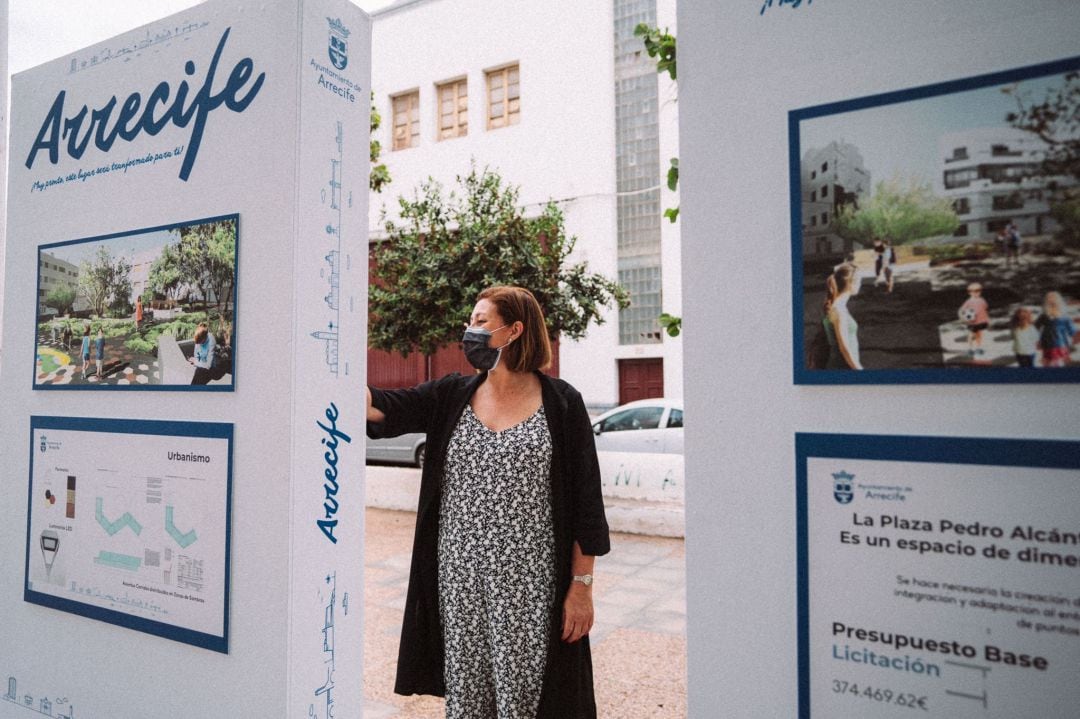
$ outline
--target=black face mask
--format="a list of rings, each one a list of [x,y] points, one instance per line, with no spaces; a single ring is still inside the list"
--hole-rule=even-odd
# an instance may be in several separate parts
[[[465,357],[475,369],[484,371],[493,369],[497,366],[501,356],[502,349],[507,346],[509,342],[498,348],[489,348],[489,341],[493,332],[483,328],[470,328],[465,330],[462,340]]]

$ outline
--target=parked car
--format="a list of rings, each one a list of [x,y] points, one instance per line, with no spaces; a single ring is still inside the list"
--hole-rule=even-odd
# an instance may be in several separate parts
[[[372,461],[409,464],[422,468],[424,460],[426,443],[426,433],[409,433],[397,437],[378,439],[366,439],[366,461]]]
[[[597,451],[642,452],[682,454],[684,443],[683,420],[683,406],[681,400],[659,398],[634,401],[612,409],[600,415],[593,423]]]

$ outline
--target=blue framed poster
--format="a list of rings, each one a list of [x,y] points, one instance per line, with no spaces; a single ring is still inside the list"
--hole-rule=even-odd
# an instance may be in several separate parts
[[[1080,208],[1080,126],[1075,122],[1076,98],[1080,90],[1080,56],[1044,64],[793,110],[789,114],[789,174],[792,241],[794,383],[801,384],[960,383],[1053,383],[1080,381],[1080,229],[1074,219]]]
[[[1075,716],[1080,697],[1076,673],[1080,660],[1080,442],[869,435],[796,434],[799,719],[846,716],[1065,719]]]
[[[30,471],[24,597],[26,601],[225,653],[228,649],[228,619],[232,440],[232,424],[33,416],[31,420]]]
[[[236,348],[238,215],[230,214],[38,246],[37,294],[34,344],[33,389],[49,390],[175,390],[232,391],[235,385],[234,354]]]

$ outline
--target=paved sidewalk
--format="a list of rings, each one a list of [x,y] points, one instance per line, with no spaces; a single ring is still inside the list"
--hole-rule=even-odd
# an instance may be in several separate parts
[[[598,714],[604,719],[682,718],[686,716],[685,561],[684,540],[620,534],[612,534],[612,552],[596,561],[594,596],[597,621],[591,636]],[[393,680],[415,520],[415,513],[370,508],[366,510],[364,689],[366,719],[443,719],[443,700],[431,697],[401,697],[392,693]]]

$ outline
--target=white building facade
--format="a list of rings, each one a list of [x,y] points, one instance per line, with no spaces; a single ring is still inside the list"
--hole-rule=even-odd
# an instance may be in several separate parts
[[[409,196],[429,176],[448,187],[474,163],[498,171],[506,182],[521,187],[519,201],[531,214],[553,199],[564,211],[566,232],[579,238],[571,260],[587,262],[590,270],[618,280],[631,291],[633,306],[622,312],[609,308],[604,325],[591,326],[584,340],[560,342],[559,374],[578,388],[592,408],[617,405],[643,366],[651,373],[651,393],[682,397],[682,340],[662,334],[656,319],[662,311],[682,316],[678,226],[661,217],[665,208],[678,206],[677,193],[668,192],[663,180],[670,158],[678,156],[676,88],[666,75],[659,77],[639,38],[632,38],[633,26],[642,21],[675,32],[675,0],[617,0],[583,3],[572,0],[405,0],[373,14],[373,93],[384,124],[376,133],[392,181],[381,194],[370,195],[372,241],[381,239],[380,208],[393,217],[399,195]]]
[[[58,258],[47,252],[39,252],[38,269],[38,315],[56,314],[58,308],[48,305],[46,300],[49,294],[56,289],[66,288],[75,293],[74,311],[82,311],[89,306],[85,299],[78,290],[79,268],[71,263]]]
[[[834,141],[822,148],[811,148],[804,153],[800,163],[801,187],[803,256],[837,255],[852,251],[851,241],[845,242],[835,231],[836,216],[842,207],[852,205],[856,206],[860,200],[868,198],[871,190],[871,176],[857,147],[850,143]]]
[[[957,237],[985,241],[1013,222],[1023,236],[1035,236],[1051,233],[1058,227],[1050,215],[1051,185],[1059,191],[1075,185],[1075,180],[1066,176],[1047,177],[1039,171],[1046,154],[1046,143],[1032,133],[1009,127],[971,129],[944,135],[937,142],[944,196],[951,201],[961,223],[955,233]]]

